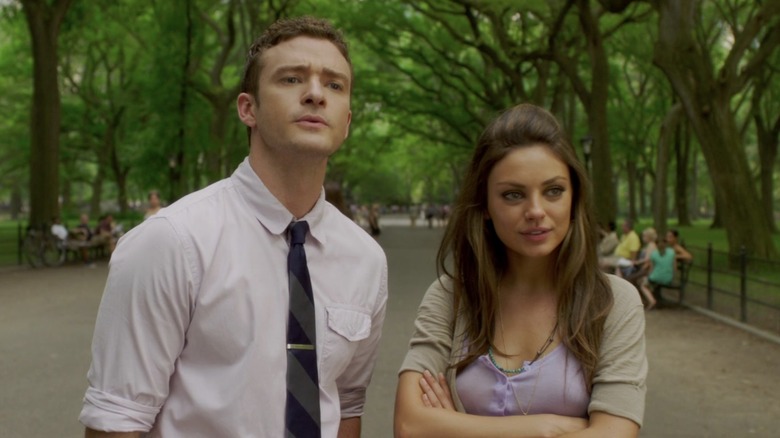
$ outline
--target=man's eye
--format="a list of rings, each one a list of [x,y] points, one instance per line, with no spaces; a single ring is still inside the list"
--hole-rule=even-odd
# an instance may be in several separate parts
[[[343,90],[344,88],[344,86],[342,84],[334,82],[332,82],[327,85],[327,86],[332,89],[335,90]]]
[[[301,82],[299,78],[295,77],[285,77],[281,80],[283,80],[283,82],[292,84]]]

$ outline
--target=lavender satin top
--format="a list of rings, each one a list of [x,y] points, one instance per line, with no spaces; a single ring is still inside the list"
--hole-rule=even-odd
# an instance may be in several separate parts
[[[532,364],[525,363],[526,372],[515,375],[507,376],[494,366],[487,355],[481,356],[460,372],[456,379],[458,394],[467,413],[486,416],[505,416],[529,414],[553,414],[586,418],[590,397],[587,391],[579,362],[563,344],[559,344],[555,349]]]

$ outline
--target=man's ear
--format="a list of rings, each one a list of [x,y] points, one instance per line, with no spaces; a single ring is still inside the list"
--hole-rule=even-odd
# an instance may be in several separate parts
[[[256,114],[257,105],[253,96],[247,93],[240,93],[237,98],[237,111],[239,119],[247,126],[251,128],[255,127],[257,123]]]
[[[344,139],[345,140],[348,138],[349,134],[349,130],[351,123],[351,110],[350,112],[349,110],[347,123],[345,128]]]

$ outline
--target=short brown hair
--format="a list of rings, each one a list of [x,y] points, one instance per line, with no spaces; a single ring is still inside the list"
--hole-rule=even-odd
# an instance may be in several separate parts
[[[326,20],[307,16],[293,18],[282,19],[275,22],[264,31],[262,35],[255,40],[249,49],[239,90],[258,98],[258,83],[262,66],[260,59],[263,52],[281,43],[300,36],[305,36],[313,38],[326,40],[334,44],[344,57],[350,67],[350,72],[352,76],[352,65],[347,44],[342,34]]]

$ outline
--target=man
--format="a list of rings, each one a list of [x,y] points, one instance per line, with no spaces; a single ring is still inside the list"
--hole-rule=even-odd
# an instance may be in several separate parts
[[[116,233],[117,235],[116,225],[112,214],[107,213],[100,219],[96,228],[95,234],[102,242],[109,255],[113,253],[116,245]]]
[[[602,269],[608,272],[623,276],[629,275],[634,268],[634,261],[636,261],[638,253],[641,248],[641,242],[639,237],[633,228],[633,222],[627,218],[622,225],[622,234],[619,242],[612,255],[600,258],[599,262]]]
[[[79,218],[79,224],[71,230],[71,235],[74,236],[75,240],[79,242],[78,247],[83,263],[88,267],[95,267],[94,263],[90,260],[89,253],[89,248],[94,235],[89,223],[89,217],[86,213],[82,213]]]
[[[387,263],[379,244],[324,199],[323,184],[328,160],[347,136],[351,118],[352,68],[344,40],[328,23],[308,17],[275,22],[250,48],[237,106],[239,119],[249,128],[249,155],[231,177],[177,201],[123,236],[112,258],[111,268],[96,324],[88,387],[80,419],[87,427],[87,436],[109,436],[100,431],[133,432],[111,436],[138,436],[147,430],[152,437],[290,437],[286,404],[299,399],[288,395],[288,356],[292,350],[315,350],[317,379],[309,379],[320,414],[318,419],[323,437],[358,437],[366,390],[375,362],[387,297]],[[292,343],[287,339],[292,283],[288,288],[288,226],[303,220],[309,224],[304,245],[314,299],[316,330],[314,346]],[[297,436],[321,436],[318,431]]]
[[[56,236],[59,240],[63,241],[67,240],[69,232],[68,232],[67,228],[63,225],[59,216],[55,216],[52,220],[52,225],[50,229],[52,235]]]
[[[612,255],[619,243],[619,239],[616,230],[616,225],[614,221],[609,221],[605,229],[602,224],[600,231],[600,240],[598,246],[598,253],[599,257],[604,257]]]

